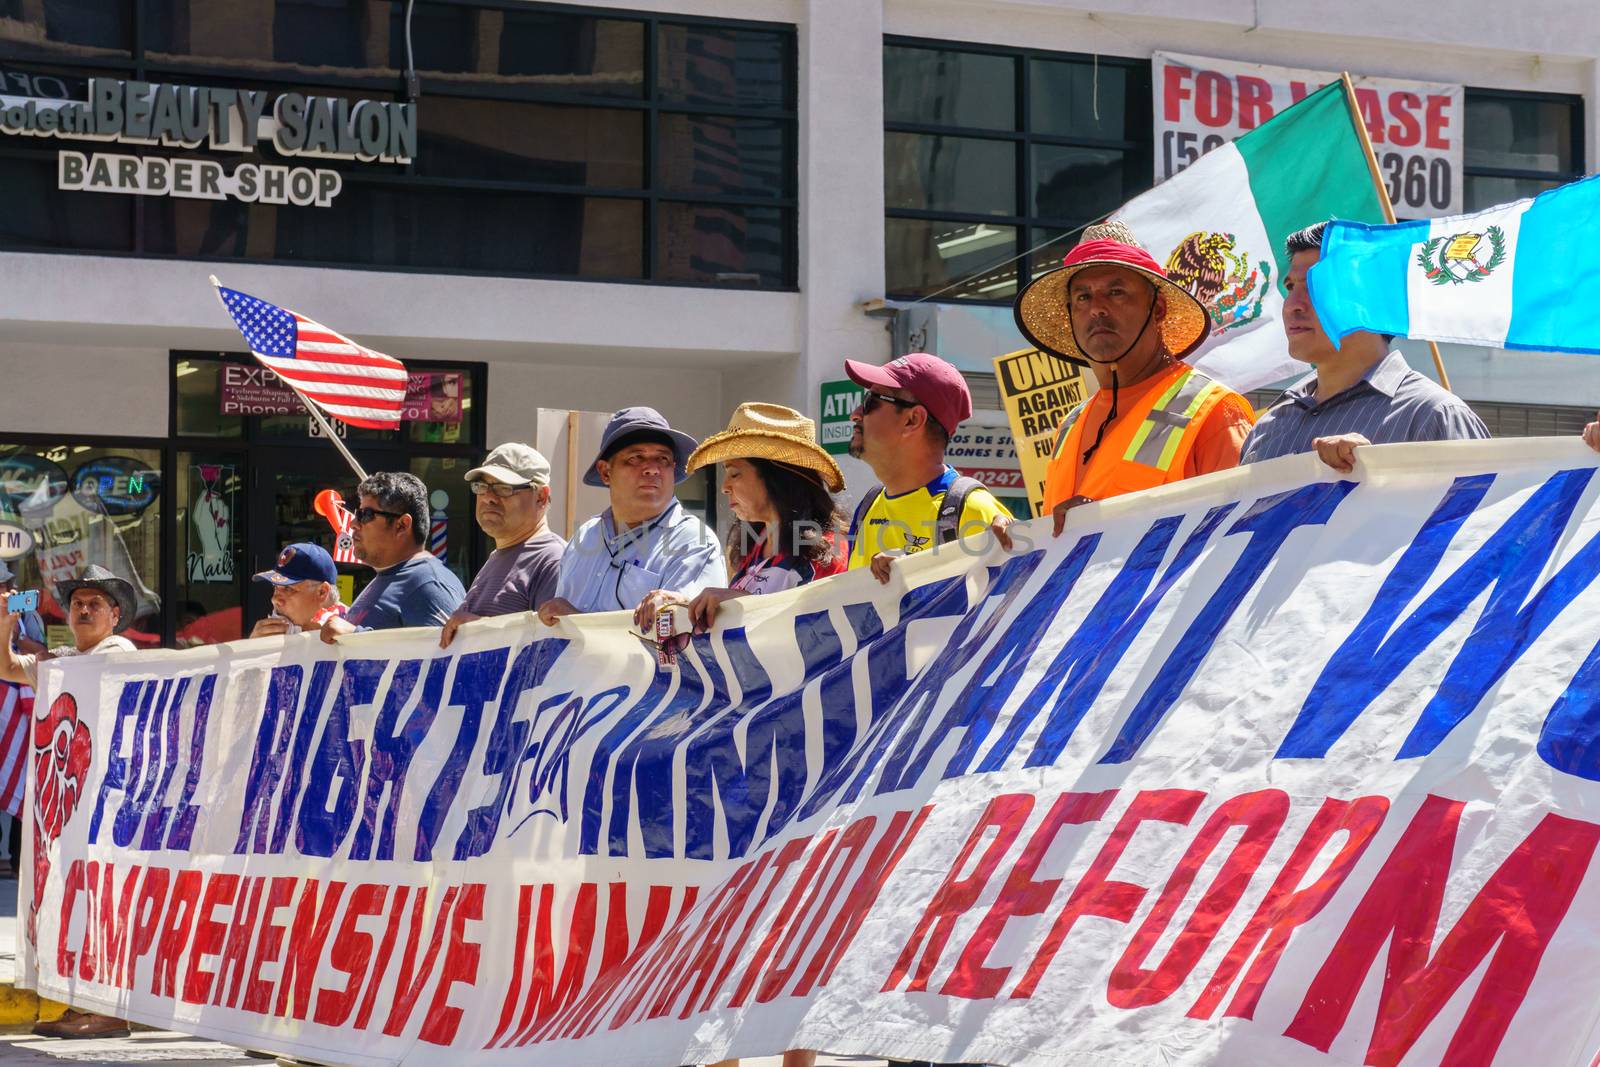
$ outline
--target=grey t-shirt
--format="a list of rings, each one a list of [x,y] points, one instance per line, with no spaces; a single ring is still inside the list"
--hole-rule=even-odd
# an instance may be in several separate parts
[[[546,601],[554,597],[561,559],[566,548],[566,541],[548,529],[522,543],[495,550],[475,577],[465,599],[463,610],[479,616],[496,616],[535,610]]]

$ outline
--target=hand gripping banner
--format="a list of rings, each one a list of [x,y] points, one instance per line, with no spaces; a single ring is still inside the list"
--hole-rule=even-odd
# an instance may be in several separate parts
[[[1600,977],[1592,952],[1600,931],[1600,482],[1593,453],[1562,439],[1365,448],[1352,478],[1300,456],[1081,508],[1056,539],[1045,521],[1021,527],[1011,555],[980,539],[905,561],[885,587],[863,573],[725,606],[721,624],[664,667],[616,614],[544,627],[522,616],[467,626],[446,654],[431,630],[356,636],[330,648],[311,636],[57,662],[45,672],[33,736],[31,878],[22,882],[24,983],[83,1008],[335,1064],[540,1064],[659,1067],[793,1048],[995,1064],[1588,1065],[1599,1047]]]

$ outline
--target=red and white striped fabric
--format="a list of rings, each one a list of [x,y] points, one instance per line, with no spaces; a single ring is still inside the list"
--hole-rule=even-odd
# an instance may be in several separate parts
[[[407,372],[399,360],[361,345],[315,321],[268,302],[217,284],[218,295],[257,359],[325,413],[353,426],[390,430],[399,426],[407,384]]]
[[[14,816],[20,815],[24,797],[29,750],[29,738],[34,698],[33,688],[0,681],[0,810]]]

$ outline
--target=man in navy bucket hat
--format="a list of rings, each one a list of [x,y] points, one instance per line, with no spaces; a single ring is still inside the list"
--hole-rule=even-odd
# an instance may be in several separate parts
[[[274,568],[256,574],[253,579],[270,583],[273,587],[272,596],[273,614],[255,623],[250,635],[254,638],[296,633],[302,630],[318,630],[326,619],[345,611],[338,597],[338,574],[333,559],[325,549],[313,543],[295,543],[286,546],[279,554]]]
[[[728,584],[720,542],[706,524],[683,508],[674,495],[675,486],[687,477],[686,460],[698,445],[694,437],[673,429],[658,411],[641,405],[616,411],[605,429],[598,455],[583,476],[584,484],[609,489],[610,507],[578,528],[562,559],[555,597],[540,607],[539,616],[548,626],[566,614],[635,609],[648,598],[664,589],[697,594],[703,588]]]

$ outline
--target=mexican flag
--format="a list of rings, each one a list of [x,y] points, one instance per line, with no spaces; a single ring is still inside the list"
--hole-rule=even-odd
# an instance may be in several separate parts
[[[1284,279],[1290,263],[1283,244],[1290,233],[1331,217],[1378,224],[1386,221],[1381,194],[1370,173],[1354,115],[1340,82],[1336,80],[1242,136],[1207,153],[1190,167],[1125,205],[1111,217],[1127,224],[1173,278],[1196,295],[1212,315],[1212,334],[1187,361],[1241,393],[1304,374],[1309,368],[1289,357],[1280,322]]]

